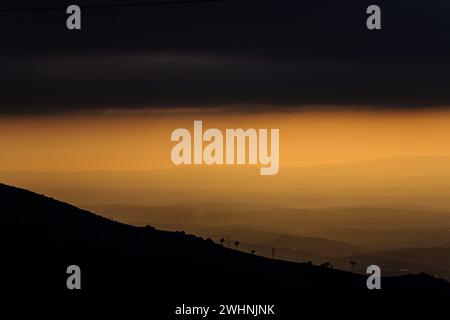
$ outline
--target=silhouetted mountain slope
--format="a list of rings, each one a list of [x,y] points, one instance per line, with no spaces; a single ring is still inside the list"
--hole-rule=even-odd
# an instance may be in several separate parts
[[[49,294],[70,292],[66,289],[66,267],[72,264],[80,265],[82,272],[82,294],[133,295],[197,295],[204,296],[218,295],[249,296],[278,296],[282,295],[309,296],[323,295],[338,296],[348,295],[404,298],[408,297],[419,298],[450,297],[450,283],[425,275],[385,278],[382,282],[383,290],[376,292],[367,290],[365,276],[315,266],[268,259],[225,248],[215,244],[211,241],[187,235],[182,232],[163,232],[150,227],[139,228],[115,222],[69,205],[31,192],[0,184],[0,207],[2,226],[2,242],[4,246],[1,263],[7,275],[1,285],[12,291],[36,291]]]

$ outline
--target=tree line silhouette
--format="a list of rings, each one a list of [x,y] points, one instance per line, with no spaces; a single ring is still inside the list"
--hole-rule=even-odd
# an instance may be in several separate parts
[[[335,266],[330,262],[328,261],[321,264],[320,265],[321,267],[333,269]],[[227,236],[227,240],[223,237],[219,240],[221,246],[224,246],[225,242],[227,241],[227,247],[230,248],[230,240]],[[350,264],[351,268],[352,273],[355,273],[356,269],[357,262],[352,260],[353,261],[349,261],[349,266]],[[240,241],[236,240],[234,242],[234,246],[236,250],[239,250]],[[272,248],[272,259],[274,259],[275,258],[276,248]],[[253,255],[257,252],[254,248],[249,252]],[[314,264],[310,261],[305,262],[310,265]]]

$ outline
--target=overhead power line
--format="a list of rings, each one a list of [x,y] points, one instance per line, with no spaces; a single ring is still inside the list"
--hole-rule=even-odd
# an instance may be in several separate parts
[[[98,8],[106,8],[137,7],[154,6],[173,5],[194,4],[207,3],[220,2],[224,2],[228,0],[172,0],[170,1],[152,1],[148,2],[126,3],[113,3],[109,4],[87,5],[80,5],[81,9]],[[61,6],[59,7],[39,7],[17,8],[7,8],[1,9],[0,7],[0,12],[10,12],[33,11],[38,11],[61,10],[65,10],[68,6]]]

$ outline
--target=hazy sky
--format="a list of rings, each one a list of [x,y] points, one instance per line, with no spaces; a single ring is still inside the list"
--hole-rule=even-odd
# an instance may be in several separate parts
[[[203,120],[205,127],[234,128],[281,128],[281,166],[302,166],[391,157],[449,155],[450,60],[450,4],[445,0],[415,1],[376,1],[382,8],[382,31],[366,30],[366,9],[373,1],[226,0],[221,2],[113,8],[85,8],[85,4],[130,3],[134,1],[76,1],[82,8],[82,31],[68,31],[65,26],[65,1],[21,1],[0,4],[0,34],[2,41],[0,65],[0,145],[1,149],[0,166],[1,170],[143,170],[170,167],[170,134],[175,128],[192,127],[192,120]],[[1,10],[30,7],[57,8],[53,10]]]
[[[418,112],[322,112],[242,114],[238,117],[233,114],[195,114],[175,115],[171,114],[90,116],[69,117],[65,116],[0,118],[1,151],[0,166],[1,170],[126,170],[148,170],[174,167],[170,160],[170,150],[176,144],[170,141],[171,132],[177,128],[187,128],[193,131],[193,120],[203,120],[204,129],[215,127],[220,129],[233,128],[280,128],[280,168],[350,162],[362,160],[399,157],[434,156],[450,155],[450,112]]]

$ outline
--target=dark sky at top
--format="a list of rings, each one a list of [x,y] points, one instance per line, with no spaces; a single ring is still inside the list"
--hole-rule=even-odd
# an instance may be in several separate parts
[[[82,31],[70,31],[66,29],[65,9],[0,12],[0,115],[48,114],[115,108],[139,108],[222,107],[228,110],[247,111],[334,107],[339,108],[405,109],[430,108],[444,108],[450,106],[450,2],[446,0],[384,0],[380,1],[352,0],[341,1],[259,0],[226,0],[222,2],[113,8],[83,8],[83,5],[139,2],[139,0],[69,1],[15,1],[1,1],[0,8],[63,7],[67,4],[79,4],[82,8]],[[382,31],[369,31],[366,27],[366,7],[376,3],[382,7]]]

